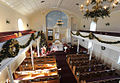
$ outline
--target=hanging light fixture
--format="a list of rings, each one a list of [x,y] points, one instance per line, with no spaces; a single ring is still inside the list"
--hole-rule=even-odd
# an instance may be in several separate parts
[[[64,24],[62,18],[62,12],[58,12],[59,18],[56,23],[57,26],[62,26]]]
[[[57,20],[57,23],[55,23],[59,26],[62,26],[64,24],[62,20],[63,19],[61,19]]]
[[[80,9],[82,13],[83,13],[86,18],[94,18],[94,21],[97,22],[98,18],[110,17],[110,14],[111,10],[117,6],[119,2],[119,0],[86,0],[85,4],[84,5],[82,4],[80,5]]]

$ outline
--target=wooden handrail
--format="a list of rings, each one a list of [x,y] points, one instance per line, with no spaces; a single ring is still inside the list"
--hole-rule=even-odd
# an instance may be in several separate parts
[[[3,42],[8,40],[11,39],[19,37],[17,34],[20,32],[21,32],[21,36],[24,35],[31,34],[29,33],[34,33],[36,31],[30,31],[32,30],[28,31],[30,30],[26,31],[19,31],[7,32],[1,32],[0,35],[0,42]]]
[[[115,36],[120,37],[120,33],[118,32],[107,32],[103,31],[105,32],[101,31],[94,31],[84,30],[80,30],[80,32],[87,32],[87,33],[91,32],[97,34],[107,35],[111,36]]]

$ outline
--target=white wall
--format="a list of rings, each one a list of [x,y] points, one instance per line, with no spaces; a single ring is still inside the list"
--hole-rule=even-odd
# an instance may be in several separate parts
[[[28,20],[25,16],[24,16],[15,11],[9,7],[5,5],[4,6],[1,2],[0,4],[0,32],[14,31],[18,31],[19,30],[18,27],[18,20],[20,17],[23,21],[25,31],[26,30],[30,29],[27,27],[27,22],[29,25]],[[10,24],[6,24],[6,20],[9,20],[10,22]]]
[[[81,25],[80,29],[83,30],[90,30],[90,25],[92,21],[91,19],[84,18],[82,17],[81,21]],[[85,25],[85,27],[82,26]]]
[[[60,9],[45,9],[47,10],[40,11],[35,13],[30,16],[29,15],[30,25],[32,28],[32,29],[37,30],[43,30],[43,28],[46,28],[46,15],[51,11],[58,10]],[[65,13],[66,15],[67,13],[68,19],[68,27],[71,28],[71,18],[75,19],[72,21],[72,22],[77,25],[76,28],[79,28],[80,26],[80,18],[77,17],[73,14],[69,12],[64,10],[59,10]]]
[[[115,11],[111,13],[110,17],[105,17],[104,19],[100,18],[98,19],[97,26],[97,31],[104,31],[108,32],[106,31],[113,32],[119,32],[120,30],[120,11]],[[92,20],[90,17],[89,19],[81,17],[83,18],[81,21],[81,26],[82,24],[81,29],[84,30],[89,30],[90,28],[90,24]],[[110,26],[106,26],[106,23],[110,23]],[[87,27],[83,28],[83,26],[84,25]]]
[[[81,27],[81,18],[79,17],[73,16],[75,17],[71,17],[71,29],[72,31],[79,30]]]
[[[97,25],[97,30],[100,31],[107,31],[116,32],[120,32],[120,11],[116,11],[112,13],[111,12],[110,18],[108,17],[104,19],[99,19]],[[110,26],[106,26],[105,22],[106,23],[110,23]]]
[[[45,17],[44,12],[36,12],[36,13],[29,17],[30,23],[30,25],[31,29],[36,30],[43,30],[43,27],[47,27],[45,26],[46,24],[45,19],[46,21]]]

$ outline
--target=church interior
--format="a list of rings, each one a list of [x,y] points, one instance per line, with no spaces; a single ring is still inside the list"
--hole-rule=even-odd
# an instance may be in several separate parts
[[[120,31],[120,0],[0,0],[0,83],[120,83]]]

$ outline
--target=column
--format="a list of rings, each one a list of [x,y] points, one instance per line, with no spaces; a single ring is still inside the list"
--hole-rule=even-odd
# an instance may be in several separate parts
[[[7,66],[8,70],[8,74],[10,81],[10,83],[14,83],[14,81],[11,69],[10,65]]]
[[[77,51],[77,55],[79,52],[79,38],[78,40]]]
[[[37,51],[38,57],[40,57],[39,46],[40,36],[37,40]]]
[[[92,57],[93,45],[92,40],[89,40],[88,47],[88,53],[90,56],[89,55],[89,59],[90,61]]]
[[[32,43],[30,47],[31,51],[31,60],[33,69],[34,71],[34,60],[32,48]]]

